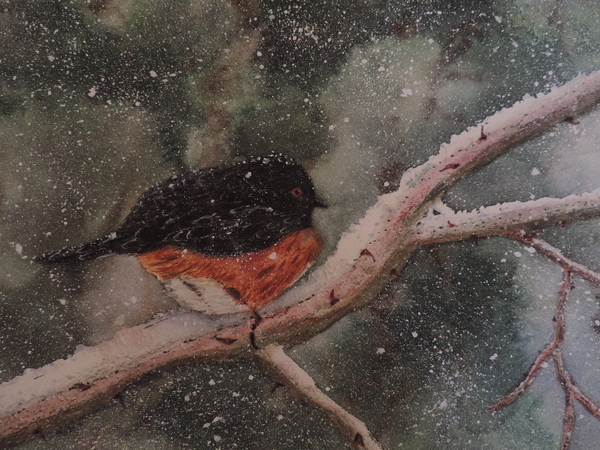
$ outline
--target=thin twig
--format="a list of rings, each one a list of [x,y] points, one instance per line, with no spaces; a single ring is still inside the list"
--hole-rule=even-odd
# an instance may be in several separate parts
[[[575,399],[579,401],[587,410],[591,414],[597,419],[600,420],[600,408],[591,400],[587,396],[581,392],[578,386],[572,381],[571,389],[574,395]]]
[[[571,287],[571,273],[568,268],[563,271],[563,280],[554,316],[555,330],[554,336],[551,342],[547,344],[543,351],[539,354],[534,363],[527,373],[523,381],[514,389],[505,396],[488,408],[488,411],[495,411],[511,403],[524,393],[534,380],[540,370],[549,357],[554,355],[559,350],[560,346],[564,340],[565,320],[564,316],[567,297]]]
[[[532,237],[522,233],[507,234],[507,237],[517,240],[536,249],[537,252],[551,259],[563,267],[567,267],[575,274],[591,282],[597,286],[600,286],[600,273],[592,271],[589,268],[566,257],[561,253],[559,249],[555,248],[545,241],[535,237]]]
[[[492,412],[510,404],[526,391],[526,390],[533,382],[538,373],[552,354],[557,343],[553,340],[552,342],[547,344],[543,351],[541,351],[524,378],[511,392],[495,403],[488,407],[488,411]]]
[[[555,330],[553,339],[539,355],[523,381],[507,395],[487,409],[493,412],[511,403],[522,394],[533,381],[540,369],[549,357],[553,357],[556,373],[565,394],[565,404],[561,442],[560,450],[567,450],[570,445],[572,434],[574,430],[576,417],[574,407],[575,401],[580,402],[596,419],[600,420],[600,408],[583,393],[565,366],[561,348],[565,336],[566,328],[565,312],[568,293],[572,286],[571,279],[573,275],[577,275],[595,284],[600,287],[600,275],[586,267],[567,258],[556,248],[536,237],[522,233],[509,233],[506,236],[519,241],[534,248],[540,253],[560,265],[563,269],[563,280],[554,318]]]
[[[575,409],[574,411],[575,396],[572,388],[574,383],[571,376],[565,367],[560,350],[556,349],[553,355],[558,378],[565,393],[565,404],[561,445],[561,450],[567,450],[570,444],[572,434],[575,424]]]
[[[273,378],[299,396],[308,403],[323,410],[338,427],[353,449],[362,450],[381,450],[380,446],[372,437],[365,424],[340,406],[318,388],[312,378],[285,353],[282,346],[270,345],[254,354],[252,359]]]

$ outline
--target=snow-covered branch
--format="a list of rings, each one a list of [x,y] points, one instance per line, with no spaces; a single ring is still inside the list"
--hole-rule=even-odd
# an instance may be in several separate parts
[[[380,447],[370,434],[364,423],[346,411],[315,386],[314,380],[287,355],[281,346],[270,345],[254,353],[254,359],[261,368],[275,380],[281,383],[306,402],[323,410],[338,427],[347,440],[352,449],[380,450]]]
[[[455,137],[425,163],[404,173],[398,192],[382,195],[361,221],[343,235],[333,255],[307,279],[261,312],[262,320],[254,332],[254,343],[261,349],[271,344],[283,346],[305,341],[353,310],[372,300],[384,285],[401,270],[415,248],[426,242],[434,242],[433,237],[423,240],[415,230],[430,208],[457,180],[509,150],[512,146],[588,109],[600,98],[600,71],[578,78],[546,94],[526,99],[490,117],[480,124]],[[228,327],[208,321],[193,313],[173,312],[146,324],[123,330],[112,340],[91,348],[81,348],[72,357],[26,373],[0,386],[0,446],[25,440],[63,424],[111,398],[128,384],[140,378],[147,372],[191,360],[235,359],[254,350],[250,341],[251,328],[247,321]],[[522,227],[532,225],[527,216],[522,216]],[[454,228],[462,229],[461,223],[453,223]],[[544,205],[540,204],[540,223]],[[588,216],[575,214],[576,219]],[[499,228],[490,226],[496,234]]]
[[[73,356],[36,369],[29,369],[22,375],[0,386],[0,448],[46,433],[57,426],[56,420],[64,423],[88,412],[98,405],[111,400],[130,383],[138,380],[150,371],[189,361],[210,361],[235,358],[249,347],[249,327],[244,325],[217,330],[217,324],[197,314],[177,311],[159,315],[148,323],[120,330],[115,337],[94,347],[79,347]]]
[[[419,222],[414,238],[421,245],[453,241],[476,236],[504,235],[523,230],[534,230],[553,224],[594,218],[600,216],[600,190],[580,195],[571,195],[561,199],[545,198],[527,202],[513,202],[485,207],[469,212],[450,212],[445,209],[441,214],[429,214]]]

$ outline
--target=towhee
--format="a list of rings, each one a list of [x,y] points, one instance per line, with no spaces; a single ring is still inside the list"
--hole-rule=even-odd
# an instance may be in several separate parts
[[[295,282],[314,261],[322,248],[322,238],[312,226],[311,216],[315,207],[324,207],[315,194],[313,185],[306,171],[295,161],[282,155],[270,155],[241,162],[191,172],[173,177],[147,190],[139,199],[123,222],[114,232],[85,244],[48,252],[35,258],[38,262],[50,263],[88,260],[115,254],[133,254],[147,271],[155,275],[164,285],[167,290],[181,305],[210,314],[224,314],[257,310],[277,298],[282,291]]]

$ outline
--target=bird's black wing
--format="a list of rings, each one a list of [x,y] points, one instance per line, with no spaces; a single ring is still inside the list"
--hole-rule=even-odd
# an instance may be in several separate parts
[[[68,247],[58,250],[47,252],[35,259],[40,262],[67,262],[93,259],[112,254],[142,253],[154,250],[164,245],[165,239],[174,234],[177,226],[178,216],[184,210],[188,215],[193,208],[197,213],[198,207],[194,208],[189,204],[186,212],[183,208],[184,204],[192,201],[193,194],[197,194],[194,203],[207,203],[209,194],[203,183],[196,183],[191,188],[184,180],[174,177],[147,190],[138,200],[121,225],[113,232],[105,236],[81,245]],[[202,232],[207,234],[210,232],[206,227]]]
[[[153,251],[166,246],[180,247],[210,255],[231,256],[267,248],[293,229],[288,229],[283,218],[269,206],[257,204],[247,204],[248,193],[243,190],[249,188],[243,176],[238,176],[230,170],[225,178],[219,171],[212,169],[194,172],[171,178],[151,188],[141,196],[121,225],[113,232],[103,237],[81,245],[48,252],[35,259],[40,262],[67,262],[93,259],[112,254],[138,254]]]

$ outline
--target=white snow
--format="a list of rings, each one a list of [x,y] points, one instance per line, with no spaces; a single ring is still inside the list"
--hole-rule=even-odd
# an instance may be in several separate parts
[[[28,404],[70,388],[74,379],[81,383],[90,382],[107,376],[115,371],[134,366],[146,357],[147,353],[157,353],[170,345],[205,335],[210,331],[216,331],[218,324],[200,315],[187,313],[180,311],[173,311],[158,316],[153,322],[154,326],[149,328],[147,323],[131,328],[123,329],[116,334],[114,339],[105,342],[95,347],[78,346],[74,354],[66,359],[61,359],[38,369],[27,369],[22,375],[0,385],[0,416],[17,412]]]

